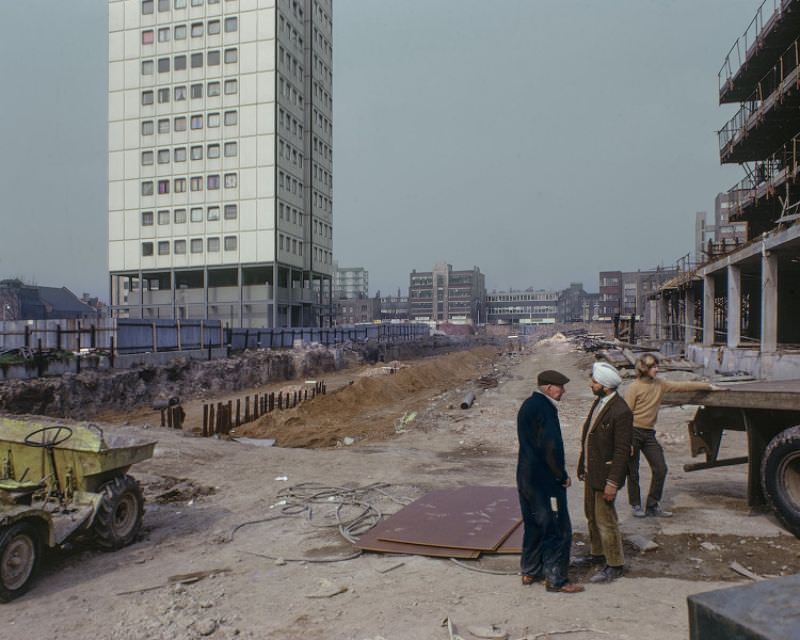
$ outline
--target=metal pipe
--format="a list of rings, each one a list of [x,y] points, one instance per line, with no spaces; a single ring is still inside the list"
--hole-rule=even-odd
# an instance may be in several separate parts
[[[461,409],[465,410],[470,408],[473,404],[475,400],[475,392],[469,392],[464,398],[460,406]]]

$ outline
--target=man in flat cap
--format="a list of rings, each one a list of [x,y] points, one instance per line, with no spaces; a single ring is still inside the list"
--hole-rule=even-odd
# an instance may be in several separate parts
[[[521,558],[522,585],[529,585],[544,579],[547,591],[571,593],[583,592],[583,587],[569,582],[567,575],[572,537],[571,524],[567,508],[566,491],[571,482],[566,470],[562,436],[556,403],[562,398],[568,378],[559,372],[549,370],[540,372],[537,379],[538,388],[522,405],[518,413],[517,424],[519,451],[516,477],[524,529]]]
[[[621,377],[615,368],[608,363],[598,362],[593,365],[590,387],[596,397],[582,430],[582,447],[577,473],[579,480],[585,481],[585,509],[590,539],[590,555],[574,562],[579,565],[597,564],[603,566],[589,581],[595,583],[605,583],[615,580],[623,575],[624,560],[621,535],[614,503],[618,491],[624,485],[631,445],[633,420],[632,413],[622,397],[616,391],[621,382]]]

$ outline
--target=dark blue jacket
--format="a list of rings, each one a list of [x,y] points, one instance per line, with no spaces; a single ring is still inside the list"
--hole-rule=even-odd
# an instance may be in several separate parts
[[[523,494],[543,491],[553,496],[558,489],[563,490],[563,485],[568,476],[565,465],[564,447],[557,410],[549,398],[541,393],[534,393],[522,404],[517,417],[517,428],[519,444],[519,452],[517,468],[517,487]]]

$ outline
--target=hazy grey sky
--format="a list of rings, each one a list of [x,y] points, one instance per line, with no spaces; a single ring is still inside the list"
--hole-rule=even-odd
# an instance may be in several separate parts
[[[334,251],[340,265],[369,268],[371,288],[387,293],[407,286],[410,269],[426,270],[441,259],[458,268],[481,267],[489,288],[564,287],[576,279],[596,292],[598,270],[646,268],[670,263],[693,247],[694,211],[713,209],[713,198],[742,177],[739,167],[719,167],[716,132],[734,111],[717,105],[717,72],[727,51],[755,14],[756,0],[334,0]],[[106,255],[106,3],[102,0],[27,0],[4,5],[7,30],[0,42],[0,71],[3,81],[0,170],[0,275],[107,296]]]

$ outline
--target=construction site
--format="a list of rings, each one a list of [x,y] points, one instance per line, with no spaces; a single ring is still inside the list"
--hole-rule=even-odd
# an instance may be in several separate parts
[[[748,506],[748,475],[741,467],[721,466],[695,473],[684,471],[694,463],[688,424],[695,416],[697,399],[662,409],[658,431],[671,467],[666,499],[674,518],[636,520],[623,505],[619,509],[627,559],[626,577],[608,586],[590,588],[567,607],[560,596],[519,586],[520,519],[514,480],[516,412],[533,387],[537,371],[557,367],[572,379],[559,409],[568,462],[574,470],[580,445],[580,428],[592,400],[587,375],[597,357],[616,361],[631,378],[630,364],[619,363],[617,353],[629,349],[612,338],[575,329],[565,335],[551,329],[525,339],[448,340],[400,349],[398,359],[366,363],[363,349],[295,349],[285,352],[246,352],[227,360],[132,369],[123,385],[89,371],[70,380],[70,396],[83,399],[82,422],[63,419],[58,378],[7,384],[1,397],[5,411],[50,414],[42,417],[5,415],[3,425],[20,420],[22,436],[42,429],[59,442],[68,426],[79,437],[86,425],[109,444],[154,443],[150,456],[130,467],[144,497],[144,512],[133,538],[112,554],[98,549],[92,530],[74,535],[45,553],[28,593],[4,606],[6,628],[16,637],[191,638],[548,638],[687,638],[686,598],[692,594],[797,573],[800,568],[800,541],[770,508]],[[569,505],[575,529],[574,554],[587,543],[579,487],[571,488]],[[747,456],[746,433],[729,432],[715,452],[725,459]],[[665,375],[673,379],[701,379],[683,358],[664,358]],[[223,432],[211,433],[208,409],[240,406]],[[48,464],[44,448],[28,463],[17,450],[5,453],[5,469]],[[129,399],[100,389],[129,387],[132,375],[139,375],[139,395]],[[254,362],[272,375],[254,385],[238,373],[254,370]],[[612,599],[625,607],[598,615]],[[76,522],[81,506],[64,511]],[[67,498],[51,496],[52,510]],[[178,406],[181,419],[164,419]],[[575,580],[586,579],[585,570],[574,569]]]
[[[621,296],[602,290],[616,272],[607,271],[593,305],[609,304],[610,313],[593,314],[579,282],[567,323],[553,315],[569,303],[551,291],[500,292],[487,306],[483,273],[437,263],[432,272],[411,271],[407,318],[334,325],[331,213],[329,106],[312,148],[325,162],[300,170],[312,186],[319,171],[324,225],[300,211],[304,185],[286,173],[285,225],[306,225],[324,241],[279,235],[276,208],[273,257],[208,269],[198,254],[220,249],[219,237],[189,240],[195,263],[166,263],[171,250],[184,260],[187,240],[160,240],[149,227],[186,219],[186,209],[135,212],[140,237],[128,247],[120,234],[110,317],[5,321],[19,306],[4,300],[0,340],[0,639],[217,640],[474,640],[798,640],[800,631],[800,291],[800,0],[766,0],[725,57],[719,76],[719,102],[741,107],[718,131],[720,163],[741,165],[747,177],[729,190],[730,224],[742,225],[744,236],[707,248],[700,263],[638,276],[648,281],[646,308],[624,316]],[[571,558],[592,557],[579,464],[597,393],[591,386],[595,362],[612,364],[626,391],[646,354],[654,356],[664,381],[707,383],[665,395],[658,417],[657,439],[669,466],[662,510],[637,514],[622,488],[616,499],[625,563],[619,578],[596,585],[590,567],[570,564],[568,580],[586,589],[574,596],[519,578],[524,527],[517,484],[518,414],[544,370],[569,377],[556,410],[571,484],[564,484],[572,530]],[[136,46],[154,45],[154,15],[187,9],[186,3],[145,1],[128,10]],[[169,177],[126,189],[140,198],[186,192],[186,179]],[[239,14],[191,25],[191,37],[237,32]],[[330,18],[319,3],[305,2],[326,20],[314,38],[330,58]],[[136,67],[149,76],[187,63],[181,55]],[[281,2],[295,45],[303,8]],[[159,44],[186,34],[186,24],[157,30]],[[190,178],[199,188],[218,190],[220,175]],[[193,218],[219,223],[219,204]],[[223,205],[225,221],[237,220],[237,205]],[[220,66],[219,50],[196,63]],[[227,173],[224,188],[237,189],[239,174]],[[224,251],[236,251],[237,236],[223,237]],[[227,111],[224,126],[239,126],[236,111]],[[643,463],[641,485],[647,487],[654,473]],[[221,59],[238,65],[238,51],[230,48]],[[192,98],[201,98],[204,84],[192,85]],[[142,105],[152,106],[154,94],[142,93]],[[205,86],[219,98],[220,82]],[[446,297],[450,281],[459,295]],[[221,154],[216,142],[205,153]]]

